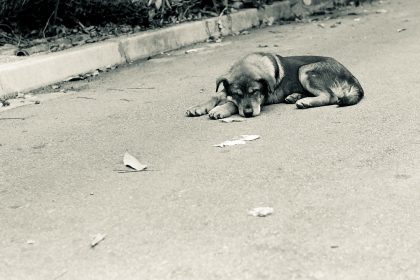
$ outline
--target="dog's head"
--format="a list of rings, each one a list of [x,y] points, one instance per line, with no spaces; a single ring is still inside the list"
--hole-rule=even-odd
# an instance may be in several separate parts
[[[234,64],[227,74],[218,78],[216,82],[216,92],[222,83],[228,100],[234,103],[237,107],[240,115],[246,117],[253,117],[259,115],[263,104],[268,95],[272,93],[276,83],[276,79],[273,71],[272,70],[274,67],[272,59],[267,59],[266,57],[259,54],[254,54],[248,56]]]

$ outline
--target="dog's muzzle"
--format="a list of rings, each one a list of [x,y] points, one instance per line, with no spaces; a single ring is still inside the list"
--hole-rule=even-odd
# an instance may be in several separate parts
[[[244,108],[243,111],[244,116],[248,118],[248,117],[252,117],[253,115],[253,110],[250,106],[249,108]]]

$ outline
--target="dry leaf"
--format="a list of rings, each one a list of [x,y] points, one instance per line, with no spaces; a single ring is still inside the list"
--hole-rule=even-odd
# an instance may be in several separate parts
[[[244,120],[244,118],[233,117],[230,117],[226,118],[220,119],[220,121],[226,123],[239,122],[243,122]]]
[[[185,51],[185,54],[195,53],[199,51],[204,50],[204,48],[197,48],[193,49],[190,49]]]
[[[162,4],[162,0],[155,0],[155,5],[156,9],[160,10],[159,9],[161,8]]]
[[[219,144],[213,145],[215,147],[219,147],[223,148],[223,147],[227,146],[242,145],[247,143],[243,140],[228,140],[226,141],[225,141]]]
[[[396,30],[398,31],[396,32],[402,32],[406,30],[406,28],[401,28]]]
[[[274,211],[273,208],[269,207],[256,207],[258,208],[254,208],[248,211],[248,214],[253,216],[256,217],[265,217],[269,215],[273,214]]]
[[[92,248],[99,244],[99,243],[105,239],[106,235],[104,234],[99,233],[95,235],[91,243],[91,246]]]
[[[241,135],[241,138],[239,139],[246,141],[252,141],[260,138],[260,136],[258,135]]]
[[[153,3],[158,11],[162,5],[162,0],[149,0],[148,5],[149,6],[151,6]]]
[[[213,145],[215,147],[220,147],[222,148],[228,146],[241,145],[246,144],[246,141],[252,141],[257,139],[261,137],[258,135],[241,135],[240,137],[236,139],[230,140],[225,141],[219,144]]]
[[[123,162],[125,166],[129,167],[138,171],[141,171],[147,168],[147,166],[143,164],[142,164],[134,157],[127,152],[126,152],[123,159]]]

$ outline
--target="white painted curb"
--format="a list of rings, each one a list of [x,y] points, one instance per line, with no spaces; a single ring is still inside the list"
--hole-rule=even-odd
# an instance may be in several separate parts
[[[89,72],[112,65],[118,65],[152,56],[163,52],[172,50],[196,43],[206,41],[210,36],[223,35],[229,35],[247,29],[258,26],[264,17],[272,17],[276,19],[287,19],[292,18],[289,0],[282,2],[276,2],[262,10],[252,9],[243,10],[220,18],[222,29],[219,28],[219,18],[212,18],[194,22],[185,23],[157,30],[148,31],[138,34],[74,48],[59,52],[30,57],[24,60],[0,65],[0,98],[14,97],[20,92],[25,92],[63,81],[70,77]]]

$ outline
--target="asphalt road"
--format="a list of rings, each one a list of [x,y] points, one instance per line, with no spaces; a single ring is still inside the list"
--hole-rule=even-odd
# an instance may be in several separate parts
[[[420,279],[420,127],[419,123],[420,51],[420,5],[417,0],[408,0],[363,7],[370,12],[317,23],[279,25],[253,31],[248,35],[226,38],[220,46],[205,44],[197,46],[198,51],[187,54],[183,50],[106,73],[96,79],[72,84],[81,90],[54,98],[47,98],[38,105],[25,106],[0,112],[0,279],[336,279]],[[274,51],[284,55],[314,54],[332,56],[347,66],[358,78],[365,90],[366,97],[359,105],[342,108],[333,106],[303,110],[284,104],[267,106],[260,116],[238,123],[224,123],[203,117],[188,118],[183,115],[188,107],[206,100],[214,90],[216,77],[224,72],[234,60],[251,51]],[[126,150],[148,166],[150,171],[120,174],[114,170],[123,169],[122,159]],[[242,134],[259,134],[261,138],[245,145],[221,148],[211,146]],[[274,214],[261,219],[247,214],[248,210],[259,206],[273,207]],[[94,248],[89,247],[92,237],[99,232],[107,237]],[[385,8],[385,13],[374,12]]]

